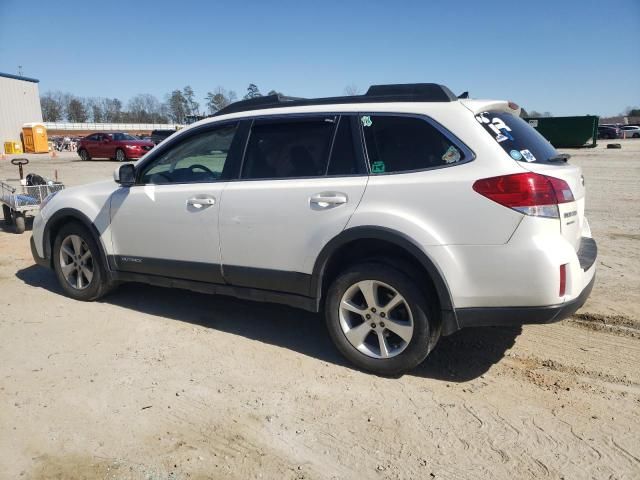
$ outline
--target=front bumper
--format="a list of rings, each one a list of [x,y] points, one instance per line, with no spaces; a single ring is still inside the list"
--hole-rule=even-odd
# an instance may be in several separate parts
[[[535,307],[498,307],[464,308],[456,310],[457,321],[460,328],[486,326],[509,326],[527,324],[543,324],[557,322],[573,315],[578,309],[584,305],[592,290],[595,280],[595,273],[591,280],[577,297],[567,302],[555,305]]]
[[[42,266],[47,268],[51,268],[51,264],[49,260],[49,259],[40,256],[36,248],[35,243],[33,236],[30,239],[30,243],[31,251],[33,258],[37,265]]]

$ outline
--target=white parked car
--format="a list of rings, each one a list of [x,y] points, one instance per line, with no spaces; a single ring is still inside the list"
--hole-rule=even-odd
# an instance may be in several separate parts
[[[434,84],[373,86],[365,95],[311,100],[291,100],[276,96],[237,102],[209,118],[178,132],[133,164],[120,165],[112,180],[68,189],[47,198],[33,225],[32,250],[37,263],[53,268],[66,294],[78,300],[97,300],[120,282],[134,281],[285,304],[324,313],[329,333],[339,350],[358,367],[381,374],[399,374],[421,363],[441,337],[465,327],[555,322],[570,315],[584,303],[595,281],[596,246],[584,214],[585,188],[580,168],[571,164],[519,116],[519,106],[505,101],[458,99],[448,88]]]
[[[636,126],[620,126],[621,133],[623,134],[624,138],[640,138],[640,127]]]

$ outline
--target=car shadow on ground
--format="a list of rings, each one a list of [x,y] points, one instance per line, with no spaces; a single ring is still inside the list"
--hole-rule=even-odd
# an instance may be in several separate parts
[[[178,289],[168,289],[140,284],[132,283],[123,285],[100,301],[138,312],[190,323],[289,349],[314,358],[348,368],[354,368],[340,354],[332,344],[321,316],[281,305],[240,300],[230,297],[209,295]],[[487,327],[462,330],[447,337],[443,337],[425,362],[409,373],[410,375],[452,382],[463,382],[475,379],[488,371],[490,367],[502,359],[506,351],[513,346],[522,328]],[[16,277],[28,285],[45,289],[57,294],[64,294],[53,271],[34,265],[16,272]]]

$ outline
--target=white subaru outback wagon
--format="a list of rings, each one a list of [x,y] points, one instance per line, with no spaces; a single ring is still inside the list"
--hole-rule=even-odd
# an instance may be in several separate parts
[[[359,367],[379,374],[394,375],[412,368],[424,360],[440,338],[464,327],[554,322],[573,314],[584,303],[594,284],[597,249],[584,214],[585,190],[582,173],[519,116],[520,108],[512,102],[458,98],[447,88],[438,84],[374,85],[364,95],[310,100],[270,96],[233,103],[213,116],[176,133],[134,164],[121,164],[111,180],[68,189],[47,198],[33,224],[32,250],[36,263],[53,268],[66,294],[77,300],[96,300],[121,282],[133,281],[289,305],[325,314],[329,334],[342,354]]]

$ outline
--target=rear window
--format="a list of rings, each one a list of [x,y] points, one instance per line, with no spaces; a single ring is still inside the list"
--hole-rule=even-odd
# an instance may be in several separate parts
[[[359,117],[364,133],[367,156],[369,161],[371,174],[376,174],[402,172],[447,166],[465,161],[464,153],[437,129],[429,123],[423,119],[405,116],[381,115],[364,115]]]
[[[484,112],[475,116],[475,118],[510,157],[517,161],[526,162],[546,163],[552,158],[559,154],[552,145],[538,132],[530,125],[520,118],[505,112]]]

